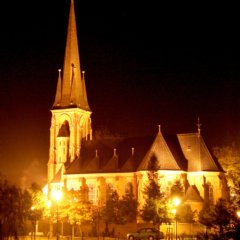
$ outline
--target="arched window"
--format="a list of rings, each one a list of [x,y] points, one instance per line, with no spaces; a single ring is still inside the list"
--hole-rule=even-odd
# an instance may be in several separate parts
[[[106,186],[106,199],[109,199],[110,198],[112,194],[115,190],[114,186],[112,184],[108,183]]]
[[[87,179],[83,178],[81,180],[80,192],[81,196],[81,200],[84,201],[89,201],[89,189],[87,183],[86,185],[86,180]]]
[[[208,183],[205,185],[205,199],[211,206],[214,202],[214,199],[213,188],[212,184],[210,182],[206,182]]]
[[[57,150],[56,148],[57,159],[59,163],[63,163],[67,162],[67,161],[69,154],[69,144],[70,130],[68,121],[64,121],[64,122],[61,126],[58,132],[57,139]]]
[[[128,182],[125,186],[125,194],[131,195],[132,193],[133,195],[133,188],[132,183]]]
[[[211,184],[209,184],[209,201],[211,205],[212,203],[213,205],[214,201],[213,188]]]
[[[58,133],[58,137],[69,137],[70,135],[70,130],[68,121],[64,121],[64,122],[61,126]]]

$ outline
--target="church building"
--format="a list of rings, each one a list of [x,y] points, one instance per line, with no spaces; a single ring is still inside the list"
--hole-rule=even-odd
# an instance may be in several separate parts
[[[75,1],[71,0],[63,70],[59,70],[55,99],[51,111],[50,145],[48,167],[48,192],[62,188],[78,190],[83,186],[88,188],[88,199],[99,206],[104,204],[108,196],[113,190],[117,191],[120,197],[130,190],[141,205],[144,201],[143,189],[147,180],[147,168],[150,158],[154,155],[158,161],[161,187],[167,194],[176,180],[180,181],[184,187],[184,201],[190,205],[193,210],[200,210],[205,202],[215,203],[220,198],[227,198],[228,190],[223,169],[207,147],[201,134],[200,122],[195,132],[180,134],[166,134],[159,125],[155,136],[150,137],[106,138],[93,138],[93,131],[91,125],[91,110],[88,103],[85,73],[81,70],[74,5]]]

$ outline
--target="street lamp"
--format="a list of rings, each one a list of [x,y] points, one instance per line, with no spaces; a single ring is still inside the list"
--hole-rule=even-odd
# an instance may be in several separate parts
[[[51,239],[52,237],[53,229],[52,222],[51,209],[52,203],[49,199],[46,203],[46,206],[48,210],[49,222],[49,226],[48,239]]]
[[[240,219],[240,210],[237,210],[236,214],[238,219]]]
[[[236,212],[237,220],[238,220],[236,225],[235,228],[235,232],[236,236],[239,236],[240,234],[240,210],[237,210]]]
[[[31,207],[32,215],[32,220],[34,231],[33,232],[33,236],[34,240],[36,239],[36,219],[35,206],[33,206]]]
[[[176,234],[175,232],[176,236],[176,240],[177,240],[178,236],[177,229],[177,208],[180,204],[181,203],[181,199],[177,197],[176,196],[173,200],[173,205],[174,203],[175,208],[173,212],[175,213],[176,228]]]
[[[62,197],[62,193],[59,189],[58,191],[53,191],[52,194],[53,198],[56,200],[57,212],[57,226],[56,235],[56,239],[59,240],[58,224],[58,213],[59,215],[58,210],[58,204]]]

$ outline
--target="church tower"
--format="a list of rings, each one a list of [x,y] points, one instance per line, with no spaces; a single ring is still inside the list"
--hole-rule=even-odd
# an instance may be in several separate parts
[[[68,27],[67,37],[64,61],[63,72],[59,70],[55,100],[51,111],[52,115],[50,133],[50,143],[48,167],[48,184],[55,182],[59,182],[63,183],[63,174],[65,170],[65,166],[73,161],[77,157],[79,157],[82,139],[90,140],[92,136],[91,121],[91,111],[88,103],[85,84],[85,74],[83,70],[81,73],[76,23],[74,4],[74,0],[71,0],[70,7]]]

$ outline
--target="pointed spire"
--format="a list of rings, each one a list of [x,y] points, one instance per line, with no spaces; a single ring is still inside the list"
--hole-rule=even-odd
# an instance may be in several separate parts
[[[61,69],[58,69],[59,75],[58,73],[58,77],[57,88],[55,97],[54,106],[59,106],[61,102],[62,90],[62,84],[61,73]]]
[[[61,95],[60,107],[77,107],[82,108],[86,110],[90,110],[86,97],[86,88],[81,78],[80,59],[79,55],[78,42],[76,22],[75,11],[74,6],[74,2],[75,1],[71,0],[69,15],[67,38],[65,52],[63,72],[62,86]],[[55,101],[53,107],[57,107],[57,106]]]
[[[200,118],[198,116],[197,128],[199,137],[201,134],[201,126],[202,124],[200,122]]]
[[[85,82],[85,71],[82,71],[82,75],[83,89],[83,95],[84,101],[87,105],[88,103],[87,94]],[[87,106],[84,107],[89,108],[88,104]]]
[[[116,148],[112,149],[114,150],[114,154],[113,154],[115,158],[117,156],[116,152]]]
[[[115,158],[115,164],[114,162],[115,166],[115,169],[118,169],[118,163],[119,165],[118,160],[117,149],[115,148],[113,149],[114,151],[113,157]]]
[[[161,125],[158,125],[158,133],[162,132],[161,131]]]
[[[131,149],[131,151],[132,157],[134,154],[134,150],[135,150],[133,146]]]

